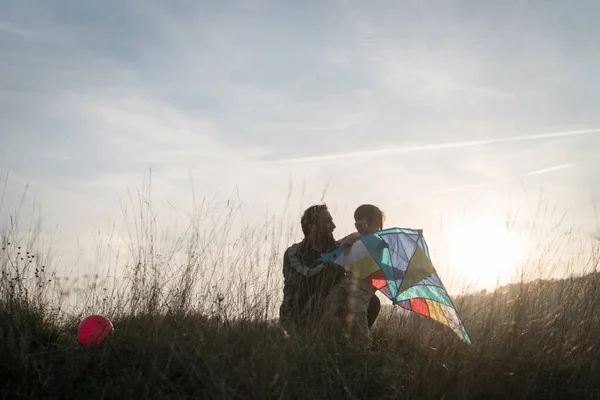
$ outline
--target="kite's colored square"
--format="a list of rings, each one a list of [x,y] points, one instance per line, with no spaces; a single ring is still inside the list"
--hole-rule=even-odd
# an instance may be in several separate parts
[[[426,301],[422,299],[418,298],[414,298],[409,300],[412,311],[430,318],[430,314],[428,305]]]
[[[364,279],[365,282],[370,284],[376,288],[376,289],[380,289],[388,284],[385,275],[381,269],[378,270]]]
[[[360,280],[368,276],[377,271],[381,271],[378,264],[376,262],[369,254],[367,257],[363,258],[352,264],[346,266],[345,268]]]

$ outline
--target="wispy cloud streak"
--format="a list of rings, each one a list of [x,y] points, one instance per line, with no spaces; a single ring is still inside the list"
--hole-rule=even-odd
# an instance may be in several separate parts
[[[474,147],[495,144],[526,141],[532,141],[548,139],[586,135],[600,133],[600,128],[594,128],[592,129],[566,131],[533,135],[515,136],[500,138],[465,141],[413,146],[384,148],[380,149],[354,152],[332,154],[317,156],[305,157],[268,161],[270,163],[281,164],[312,163],[326,161],[333,161],[351,158],[357,159],[375,156],[433,151]]]
[[[529,172],[520,175],[515,177],[510,177],[466,185],[462,185],[434,192],[435,195],[445,194],[483,187],[491,185],[513,181],[524,178],[529,177],[537,176],[570,168],[574,166],[574,163],[568,163]]]
[[[551,172],[567,169],[573,166],[575,164],[571,163],[567,163],[569,164],[564,164],[539,170],[533,171],[523,175],[522,177],[527,177],[545,174]]]

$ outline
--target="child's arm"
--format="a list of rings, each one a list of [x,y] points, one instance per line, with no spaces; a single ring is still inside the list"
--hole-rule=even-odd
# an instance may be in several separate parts
[[[344,246],[352,246],[355,242],[358,237],[361,236],[358,232],[355,232],[343,238],[340,242],[341,245]]]

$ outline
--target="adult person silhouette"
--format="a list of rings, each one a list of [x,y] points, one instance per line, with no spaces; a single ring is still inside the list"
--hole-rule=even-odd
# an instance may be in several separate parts
[[[341,266],[331,263],[318,261],[321,255],[334,249],[336,245],[333,233],[336,227],[326,204],[311,205],[305,210],[301,218],[301,226],[304,236],[303,240],[288,247],[284,254],[283,261],[283,274],[284,278],[283,299],[279,312],[280,323],[285,330],[295,332],[313,328],[319,320],[323,310],[323,300],[328,294],[330,289],[343,278],[345,271]]]

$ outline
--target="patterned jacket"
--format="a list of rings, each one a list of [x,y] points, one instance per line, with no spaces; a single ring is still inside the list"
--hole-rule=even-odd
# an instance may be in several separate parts
[[[284,254],[283,263],[284,288],[283,293],[283,301],[280,307],[280,323],[287,329],[297,330],[307,328],[319,321],[323,311],[323,301],[333,286],[341,281],[345,274],[345,270],[339,265],[327,262],[323,263],[319,262],[320,253],[308,246],[305,239],[301,242],[294,244],[288,248]],[[338,240],[335,245],[340,245]]]

